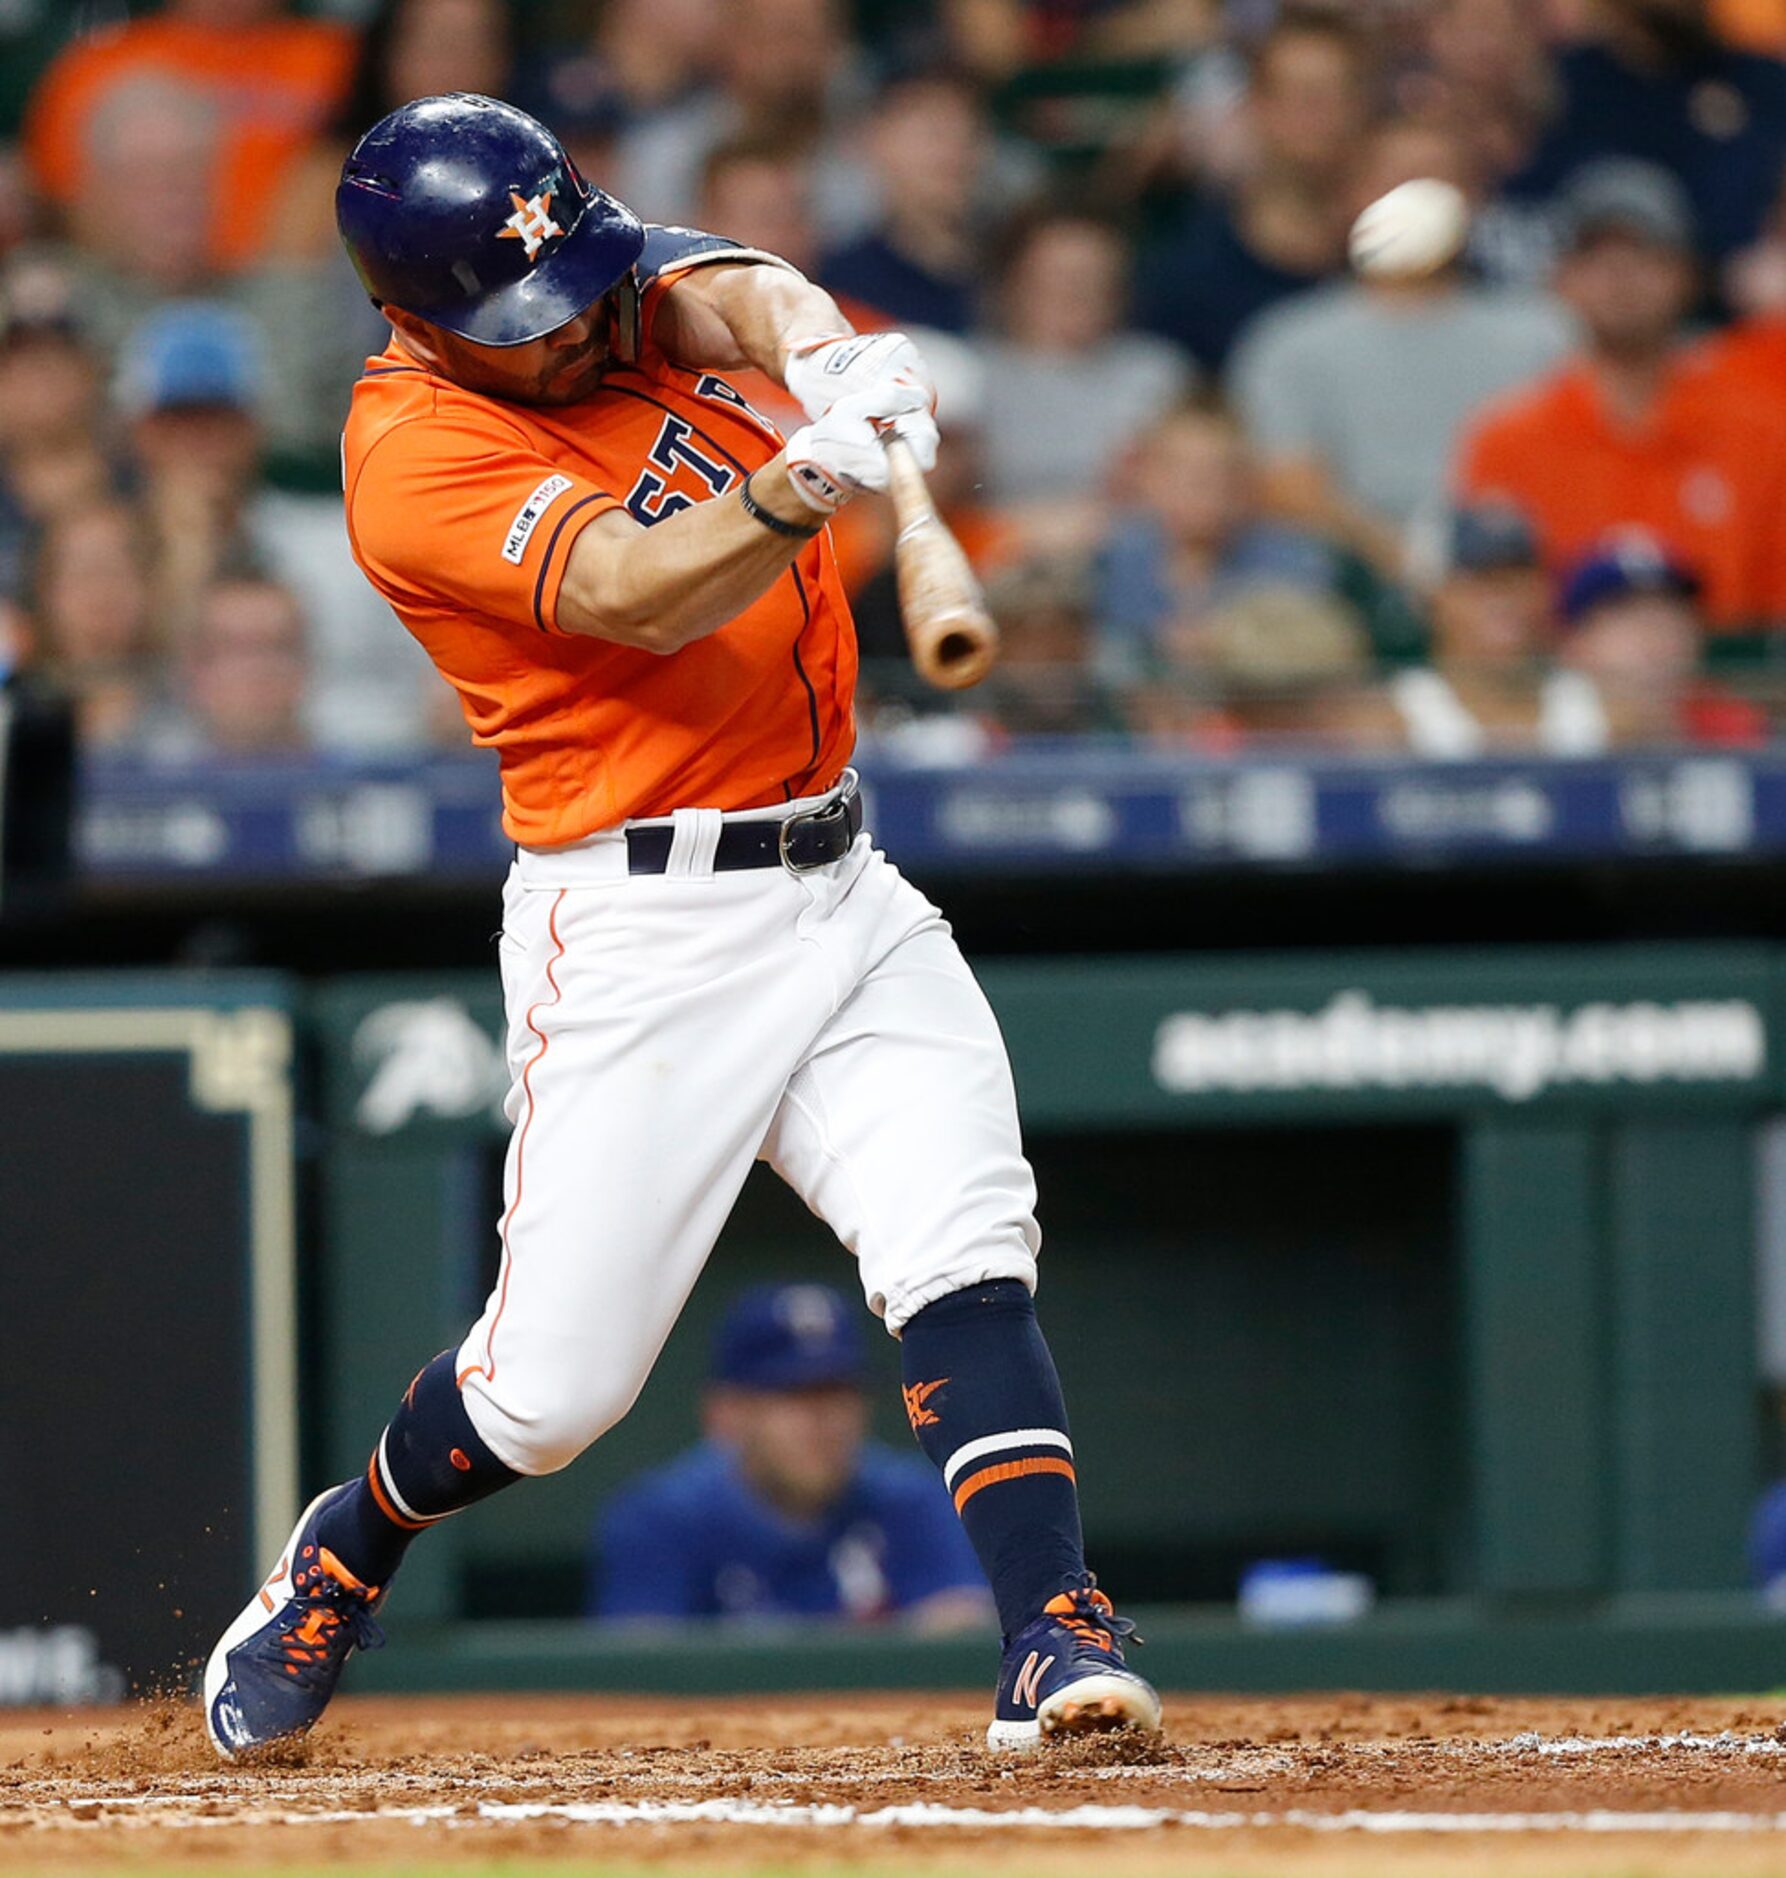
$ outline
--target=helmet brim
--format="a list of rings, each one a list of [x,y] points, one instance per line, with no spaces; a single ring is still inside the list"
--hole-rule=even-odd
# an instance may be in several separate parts
[[[618,203],[592,202],[573,230],[525,276],[485,294],[441,308],[411,307],[412,315],[481,345],[499,348],[515,347],[547,336],[597,303],[625,277],[643,250],[646,234],[640,221]]]

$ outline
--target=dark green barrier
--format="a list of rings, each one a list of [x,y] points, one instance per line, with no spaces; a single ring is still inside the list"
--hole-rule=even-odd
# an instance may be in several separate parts
[[[1008,1034],[1043,1196],[1045,1308],[1073,1404],[1093,1547],[1109,1575],[1144,1597],[1224,1596],[1247,1557],[1310,1546],[1373,1572],[1388,1590],[1566,1594],[1737,1586],[1755,1471],[1752,1129],[1779,1102],[1782,956],[1762,947],[1644,948],[1581,952],[1072,962],[989,967],[982,976]],[[317,995],[327,1141],[321,1186],[326,1332],[312,1454],[320,1474],[349,1471],[418,1363],[462,1334],[493,1272],[501,1131],[494,973],[487,978],[348,980]],[[842,1254],[801,1206],[760,1170],[637,1410],[573,1470],[466,1516],[422,1547],[406,1576],[405,1610],[570,1608],[587,1523],[607,1490],[691,1437],[707,1329],[733,1286],[771,1272],[849,1280]],[[882,1433],[900,1442],[890,1345],[883,1348]]]

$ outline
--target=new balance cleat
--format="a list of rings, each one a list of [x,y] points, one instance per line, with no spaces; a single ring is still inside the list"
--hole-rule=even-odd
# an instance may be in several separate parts
[[[1132,1621],[1116,1615],[1109,1599],[1090,1580],[1051,1599],[1041,1615],[1008,1640],[1003,1657],[994,1718],[988,1729],[988,1746],[994,1750],[1030,1751],[1053,1739],[1129,1730],[1157,1734],[1161,1724],[1161,1704],[1154,1688],[1125,1665],[1121,1643],[1126,1637],[1138,1642]]]
[[[214,1747],[226,1760],[241,1757],[307,1733],[326,1709],[351,1651],[382,1646],[383,1636],[371,1615],[382,1599],[382,1589],[362,1584],[315,1536],[316,1516],[338,1488],[320,1494],[303,1512],[274,1571],[218,1641],[206,1665],[203,1689],[207,1732]]]

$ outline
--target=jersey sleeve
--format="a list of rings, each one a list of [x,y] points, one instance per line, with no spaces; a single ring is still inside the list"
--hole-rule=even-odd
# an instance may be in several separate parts
[[[348,480],[347,519],[356,558],[379,593],[398,608],[433,605],[513,626],[553,633],[564,572],[577,536],[594,518],[621,505],[615,495],[553,463],[496,414],[468,411],[411,418],[377,437]]]

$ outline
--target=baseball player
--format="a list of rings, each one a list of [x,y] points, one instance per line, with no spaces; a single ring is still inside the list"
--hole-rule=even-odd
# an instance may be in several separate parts
[[[1061,1734],[1159,1726],[1158,1696],[1122,1659],[1131,1631],[1086,1571],[1065,1405],[1032,1302],[1039,1238],[1007,1059],[991,1013],[938,912],[871,846],[851,770],[855,649],[825,522],[854,492],[886,486],[884,436],[895,431],[927,467],[936,443],[926,368],[902,334],[855,335],[828,296],[774,257],[683,228],[647,226],[583,178],[557,139],[526,114],[487,98],[458,95],[408,103],[368,132],[343,167],[337,220],[365,287],[394,332],[357,387],[343,443],[347,519],[358,563],[458,691],[475,740],[500,752],[505,828],[517,844],[499,937],[511,1081],[499,1276],[469,1335],[416,1374],[360,1475],[317,1496],[207,1664],[203,1695],[210,1739],[229,1758],[305,1732],[322,1714],[352,1649],[382,1642],[373,1616],[416,1535],[467,1505],[569,1463],[632,1405],[755,1159],[769,1160],[855,1256],[868,1304],[899,1340],[909,1423],[942,1476],[995,1597],[1006,1642],[989,1741],[1020,1749]],[[810,420],[784,441],[724,377],[753,366],[786,385]]]

